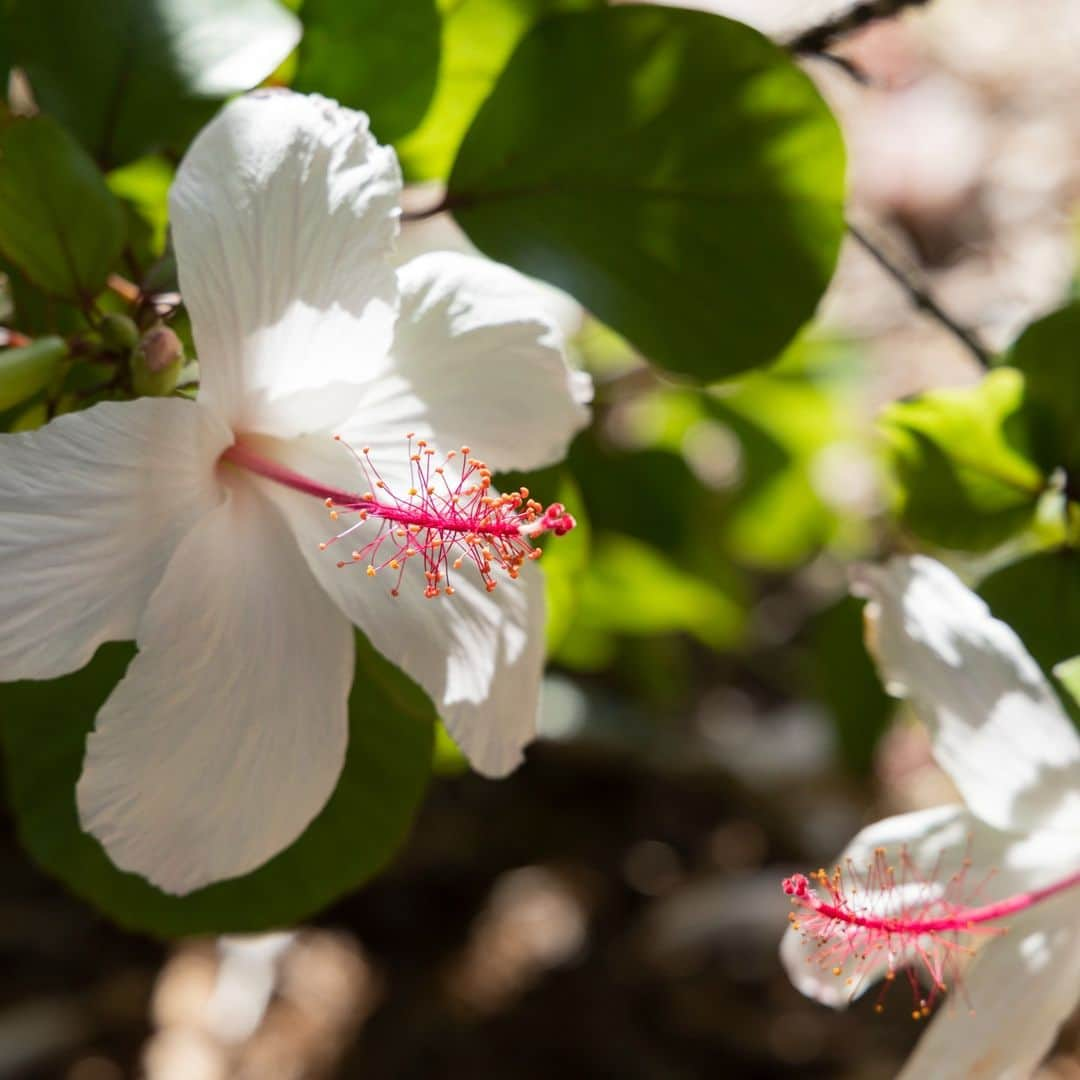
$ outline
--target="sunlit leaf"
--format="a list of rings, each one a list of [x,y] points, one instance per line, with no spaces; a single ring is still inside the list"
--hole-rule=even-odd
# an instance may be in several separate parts
[[[469,125],[521,37],[541,16],[554,12],[599,6],[600,0],[438,0],[442,18],[438,76],[433,99],[419,127],[396,145],[406,177],[413,180],[442,179],[448,176],[459,145]],[[403,80],[400,72],[391,72],[392,85],[409,95],[417,93],[409,79]],[[405,68],[411,71],[411,58]]]
[[[294,924],[374,875],[402,842],[425,787],[432,759],[434,717],[425,697],[358,636],[359,663],[350,704],[350,735],[345,768],[331,800],[300,839],[257,871],[238,879],[213,885],[181,898],[165,895],[136,875],[117,871],[97,842],[79,829],[75,804],[75,785],[81,769],[85,740],[97,711],[125,669],[134,649],[126,644],[105,645],[84,670],[56,681],[15,683],[0,687],[0,726],[10,799],[20,839],[38,863],[121,925],[162,936],[229,931],[253,931]]]
[[[83,0],[9,0],[0,7],[0,40],[7,40],[12,58],[26,73],[39,106],[65,124],[104,168],[124,163],[158,148],[188,139],[211,114],[215,101],[259,84],[296,45],[300,31],[298,20],[275,0],[111,0],[107,3],[88,3]]]
[[[564,288],[656,363],[703,378],[720,378],[774,359],[811,315],[831,275],[843,231],[844,151],[836,122],[811,83],[785,52],[745,25],[707,14],[641,5],[549,18],[536,26],[518,47],[463,141],[449,181],[449,204],[472,240],[489,255]]]
[[[1024,390],[1023,378],[1015,369],[1004,368],[989,373],[977,387],[929,392],[916,399],[891,406],[882,416],[881,426],[899,487],[900,513],[905,524],[924,539],[949,548],[981,550],[995,546],[1029,524],[1046,485],[1046,477],[1033,458],[1030,433],[1023,410]]]
[[[87,154],[57,122],[47,117],[10,120],[0,128],[0,252],[41,289],[64,298],[89,302],[102,287],[123,246],[125,232],[123,211]]]

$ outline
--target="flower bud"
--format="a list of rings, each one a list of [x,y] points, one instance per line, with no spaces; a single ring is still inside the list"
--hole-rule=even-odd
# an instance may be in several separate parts
[[[103,345],[110,350],[126,353],[135,347],[138,341],[138,330],[133,320],[123,314],[115,313],[108,313],[102,317],[97,327]]]
[[[158,325],[145,334],[131,358],[133,386],[139,396],[166,396],[175,389],[184,360],[183,345],[176,333],[167,326]]]

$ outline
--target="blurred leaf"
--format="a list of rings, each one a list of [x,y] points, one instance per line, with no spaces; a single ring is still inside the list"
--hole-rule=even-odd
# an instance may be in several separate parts
[[[449,182],[448,202],[470,238],[489,255],[564,288],[657,363],[674,370],[714,380],[774,359],[811,315],[831,275],[843,231],[844,151],[837,125],[812,84],[785,52],[745,25],[705,13],[641,6],[549,18],[535,27],[518,47],[461,145]]]
[[[1027,556],[991,574],[980,585],[978,591],[996,616],[1009,624],[1020,637],[1028,650],[1049,676],[1055,665],[1074,656],[1080,637],[1080,554],[1069,548]]]
[[[430,774],[433,744],[433,712],[420,692],[358,635],[359,664],[350,702],[350,738],[344,772],[327,806],[294,844],[256,871],[244,877],[213,885],[182,898],[165,895],[138,876],[116,870],[97,842],[79,829],[73,791],[82,766],[85,739],[97,712],[134,653],[128,644],[104,645],[86,669],[56,681],[12,683],[0,688],[3,704],[0,725],[10,798],[21,840],[36,861],[75,892],[127,928],[167,936],[201,933],[255,931],[295,924],[374,875],[403,841]]]
[[[1065,700],[1070,703],[1074,710],[1080,710],[1080,655],[1056,664],[1053,669],[1053,675],[1064,689],[1068,696]]]
[[[109,173],[106,178],[107,185],[113,193],[127,202],[150,230],[146,239],[147,254],[157,257],[164,251],[168,226],[168,193],[175,170],[163,156],[147,156]]]
[[[303,92],[319,92],[369,114],[373,133],[382,142],[391,142],[413,130],[422,119],[434,93],[439,64],[441,22],[434,0],[306,0],[301,11],[304,30],[293,86]]]
[[[1048,473],[1059,465],[1074,471],[1080,468],[1080,301],[1075,301],[1030,325],[1014,344],[1005,359],[1007,363],[1023,372],[1025,383],[1025,410],[1031,413],[1034,449],[1040,464]]]
[[[629,635],[654,635],[687,632],[711,648],[722,649],[731,646],[741,633],[744,613],[740,604],[718,586],[689,573],[655,549],[628,536],[604,534],[595,540],[588,572],[583,579],[576,621],[608,632]]]
[[[459,145],[469,125],[522,36],[539,17],[552,12],[597,7],[601,0],[438,0],[442,15],[438,76],[431,105],[418,128],[396,146],[406,177],[411,180],[444,179],[449,173]]]
[[[846,596],[813,617],[807,627],[811,663],[810,680],[817,698],[827,706],[834,720],[839,751],[844,764],[855,774],[864,775],[870,771],[877,742],[887,728],[895,703],[885,692],[863,640],[863,602]]]
[[[63,357],[67,355],[67,344],[62,338],[53,336],[37,339],[27,346],[0,350],[0,410],[5,410],[25,401],[48,385]]]
[[[893,469],[900,486],[900,510],[903,522],[922,538],[945,547],[970,550],[987,550],[1029,525],[1047,480],[1033,459],[1030,436],[1022,410],[1024,391],[1023,377],[1013,368],[992,370],[976,387],[927,393],[911,401],[894,404],[883,413],[881,423]]]
[[[0,251],[42,289],[59,296],[88,303],[100,291],[124,244],[124,220],[122,208],[105,184],[92,161],[56,121],[44,116],[30,119],[13,119],[0,128]]]
[[[730,500],[724,512],[723,545],[733,558],[746,565],[769,570],[789,569],[811,557],[834,537],[839,527],[840,494],[851,498],[852,492],[839,493],[833,505],[823,498],[831,474],[822,466],[843,456],[850,470],[871,470],[868,452],[864,461],[854,440],[852,414],[839,380],[820,378],[811,364],[829,355],[826,342],[801,350],[802,366],[791,366],[753,373],[715,389],[704,397],[710,414],[737,436],[740,449],[737,480],[732,484]],[[817,359],[809,358],[809,348]]]
[[[8,40],[13,61],[25,70],[40,108],[62,121],[104,168],[127,162],[158,148],[186,139],[211,116],[216,101],[259,84],[297,44],[299,21],[275,0],[111,0],[107,3],[87,3],[83,0],[9,0],[0,7],[0,40]]]
[[[54,332],[67,334],[88,327],[86,316],[77,307],[46,294],[26,279],[25,275],[0,256],[0,273],[5,280],[9,297],[14,309],[8,316],[7,323],[29,336],[35,337]]]

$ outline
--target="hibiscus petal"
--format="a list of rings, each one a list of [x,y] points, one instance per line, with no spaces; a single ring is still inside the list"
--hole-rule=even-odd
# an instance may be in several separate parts
[[[367,117],[322,98],[267,90],[233,100],[199,135],[181,163],[169,200],[182,294],[190,312],[200,361],[200,401],[216,409],[235,430],[287,435],[328,427],[350,412],[367,362],[383,358],[391,340],[397,300],[396,278],[388,259],[397,227],[400,174],[393,150],[379,146],[369,132]]]
[[[157,585],[179,539],[222,498],[212,470],[218,455],[232,437],[213,416],[189,401],[146,399],[130,403],[103,403],[85,411],[62,416],[35,432],[0,435],[4,467],[0,472],[0,573],[5,584],[0,597],[0,680],[55,677],[83,667],[103,641],[132,639],[139,614]]]
[[[884,848],[895,865],[898,880],[904,872],[900,854],[903,848],[925,881],[942,882],[959,869],[965,857],[972,860],[968,880],[973,889],[980,886],[977,902],[985,902],[1030,886],[1038,871],[1019,858],[1014,866],[1007,837],[987,827],[962,806],[954,805],[890,817],[870,825],[858,833],[834,865],[863,874],[873,861],[876,849]],[[834,1008],[843,1008],[877,982],[887,971],[888,957],[881,953],[868,963],[852,960],[839,964],[831,958],[824,964],[818,959],[819,942],[789,927],[783,938],[779,955],[794,986],[805,995]],[[860,889],[859,910],[883,916],[897,914],[901,904],[914,902],[911,886],[892,895]],[[834,966],[840,966],[840,975],[834,974]]]
[[[1008,933],[989,942],[970,965],[965,980],[965,993],[971,1008],[945,1007],[933,1021],[900,1075],[900,1080],[913,1080],[930,1076],[944,1080],[962,1080],[969,1077],[993,1077],[999,1080],[1020,1080],[1032,1076],[1052,1045],[1057,1032],[1080,1000],[1080,928],[1076,916],[1075,896],[1065,895],[1013,919]]]
[[[295,840],[325,804],[342,769],[347,738],[346,702],[353,675],[354,654],[352,629],[312,578],[277,510],[245,482],[232,486],[227,501],[202,520],[179,545],[138,628],[139,653],[100,712],[89,742],[76,798],[83,827],[99,839],[118,868],[140,873],[166,892],[179,894],[253,870]]]
[[[372,379],[350,419],[337,429],[347,439],[390,450],[400,458],[403,434],[413,431],[445,451],[466,444],[493,469],[534,469],[562,459],[573,436],[588,422],[592,387],[587,375],[567,368],[561,331],[545,309],[536,285],[515,271],[487,259],[449,252],[433,252],[412,260],[400,269],[401,311],[390,356],[381,368],[372,368]]]
[[[867,606],[868,639],[891,693],[909,698],[930,729],[935,759],[950,775],[970,809],[991,826],[1008,829],[1068,828],[1080,819],[1080,740],[1045,677],[1011,628],[991,615],[986,605],[949,570],[931,558],[894,558],[886,566],[860,568],[854,579],[854,591],[872,601]]]
[[[364,632],[374,646],[426,690],[451,734],[477,770],[492,777],[507,774],[522,760],[522,749],[534,736],[544,652],[545,605],[542,575],[535,564],[525,564],[518,580],[501,579],[495,591],[488,594],[471,565],[454,575],[455,595],[427,599],[422,593],[426,584],[419,565],[409,565],[397,598],[388,593],[396,578],[389,568],[374,580],[358,565],[339,569],[335,562],[348,551],[318,550],[334,529],[324,506],[316,499],[272,482],[260,480],[261,489],[286,515],[312,572],[350,620]],[[332,440],[310,437],[288,441],[263,440],[259,450],[302,475],[322,477],[331,471],[331,481],[358,480],[356,465],[348,465],[342,446]]]

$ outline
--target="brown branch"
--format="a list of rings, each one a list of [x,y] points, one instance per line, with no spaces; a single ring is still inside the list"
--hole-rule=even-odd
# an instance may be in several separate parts
[[[822,54],[841,37],[860,29],[872,22],[898,15],[906,9],[926,5],[930,0],[865,0],[832,19],[803,31],[785,44],[788,49],[797,53]]]
[[[917,283],[876,245],[862,230],[849,222],[847,226],[848,232],[875,261],[905,292],[913,306],[935,320],[960,341],[982,367],[988,369],[991,365],[991,354],[971,330],[958,322],[942,308],[925,288]]]

